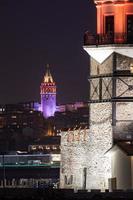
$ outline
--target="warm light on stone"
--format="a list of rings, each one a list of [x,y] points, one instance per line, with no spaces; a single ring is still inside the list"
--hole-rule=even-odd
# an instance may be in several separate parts
[[[130,72],[133,73],[133,63],[131,63],[130,66]]]

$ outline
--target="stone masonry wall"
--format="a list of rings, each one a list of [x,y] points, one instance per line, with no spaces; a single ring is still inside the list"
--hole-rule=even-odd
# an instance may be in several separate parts
[[[128,57],[117,53],[116,56],[116,66],[117,64],[116,69],[119,70],[130,70],[130,64],[133,63],[133,58]]]
[[[117,102],[116,105],[116,117],[115,115],[116,121],[116,126],[113,127],[114,133],[114,138],[133,138],[133,132],[132,134],[133,124],[133,112],[131,108],[133,107],[133,102]],[[120,77],[116,79],[116,97],[133,97],[133,77],[128,77],[118,76]],[[113,54],[107,58],[101,65],[97,61],[92,58],[90,59],[91,61],[91,65],[90,74],[93,75],[97,75],[112,74],[113,70],[113,58],[114,54]],[[132,58],[116,53],[116,71],[119,72],[126,71],[130,71],[130,64],[133,63],[133,58]],[[102,79],[102,99],[110,99],[112,95],[112,86],[111,77],[103,78]],[[90,81],[92,82],[91,86],[91,91],[90,95],[92,100],[98,100],[99,98],[99,80],[100,79],[96,78]],[[108,86],[108,91],[106,90],[106,86]]]
[[[104,74],[108,74],[112,73],[112,68],[113,58],[113,54],[111,55],[101,64],[99,64],[96,60],[91,57],[90,60],[91,65],[90,63],[91,66],[90,71],[90,75],[93,76],[91,75],[96,75],[101,74],[99,75]]]
[[[116,125],[114,128],[114,136],[115,138],[128,139],[133,138],[133,132],[132,134],[133,126],[133,102],[117,102],[116,105]],[[117,78],[116,85],[116,95],[122,97],[133,97],[133,87],[132,89],[133,83],[133,77],[124,77],[120,76],[118,80]],[[116,69],[121,72],[126,70],[130,71],[130,64],[133,63],[133,58],[129,58],[129,57],[118,54],[116,54]]]
[[[112,144],[112,127],[111,123],[112,113],[112,107],[111,103],[98,103],[94,104],[90,104],[90,127],[89,134],[88,155],[88,161],[87,186],[88,189],[107,189],[108,187],[108,178],[111,178],[111,161],[110,157],[107,157],[105,153],[111,148]]]
[[[60,188],[68,188],[83,189],[84,185],[84,168],[86,168],[87,164],[86,159],[88,143],[88,129],[77,129],[79,130],[75,130],[64,132],[62,132],[61,143],[61,156],[60,175]]]
[[[108,58],[101,64],[99,64],[96,60],[91,57],[90,60],[90,75],[93,76],[97,76],[101,75],[110,74],[110,77],[106,77],[102,78],[102,98],[105,99],[110,99],[112,95],[112,76],[111,78],[113,63],[113,54]],[[99,78],[94,78],[90,80],[91,87],[90,88],[90,92],[91,100],[98,100],[99,98]],[[108,85],[109,90],[107,91],[106,92],[106,88]]]
[[[90,123],[90,128],[83,130],[75,130],[71,131],[63,132],[61,138],[61,156],[60,179],[60,188],[93,189],[108,189],[108,179],[112,178],[111,159],[106,153],[113,145],[113,138],[122,136],[126,137],[131,135],[133,128],[133,102],[116,102],[116,125],[112,127],[112,102],[93,103],[90,103],[90,117],[89,115]],[[114,54],[113,54],[105,60],[102,64],[100,64],[92,58],[90,58],[90,76],[113,74],[113,64]],[[116,96],[123,97],[133,97],[133,91],[132,87],[133,83],[133,77],[117,77],[116,84]],[[127,57],[116,53],[116,71],[130,70],[130,63],[133,63],[133,59]],[[112,84],[111,77],[102,77],[102,99],[106,99],[111,98],[112,94]],[[99,96],[99,78],[93,78],[90,83],[92,100],[98,100]]]

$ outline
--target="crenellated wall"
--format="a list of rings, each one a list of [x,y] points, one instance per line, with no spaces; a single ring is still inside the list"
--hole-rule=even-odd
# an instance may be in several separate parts
[[[87,162],[88,158],[87,156],[88,144],[88,129],[84,128],[86,129],[80,129],[63,132],[62,131],[61,142],[61,155],[60,174],[60,188],[67,188],[84,189],[85,185],[85,174],[84,170],[85,170],[87,166]]]
[[[60,177],[60,187],[63,188],[86,189],[97,189],[99,188],[104,189],[108,189],[108,180],[111,176],[111,161],[109,157],[105,156],[106,151],[112,146],[112,137],[111,114],[111,103],[105,103],[101,104],[95,104],[91,105],[90,109],[90,113],[91,123],[90,130],[86,129],[80,130],[81,129],[71,131],[63,132],[61,138],[61,154]]]

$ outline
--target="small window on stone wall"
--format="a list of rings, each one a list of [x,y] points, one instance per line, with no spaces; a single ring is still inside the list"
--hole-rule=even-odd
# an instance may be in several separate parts
[[[66,186],[67,185],[71,185],[73,182],[73,175],[72,175],[68,177],[65,175],[64,177]]]
[[[100,73],[100,69],[98,64],[97,66],[97,75],[101,74]]]
[[[74,183],[73,182],[73,175],[71,175],[70,178],[70,184]]]
[[[67,176],[66,175],[64,176],[65,184],[67,184]]]

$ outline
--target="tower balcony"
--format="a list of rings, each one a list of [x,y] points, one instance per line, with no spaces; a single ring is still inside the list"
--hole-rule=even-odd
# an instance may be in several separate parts
[[[95,45],[102,45],[117,44],[133,44],[133,33],[129,34],[125,33],[118,33],[110,34],[112,33],[104,34],[93,34],[88,31],[86,33],[85,31],[84,38],[84,46]]]

